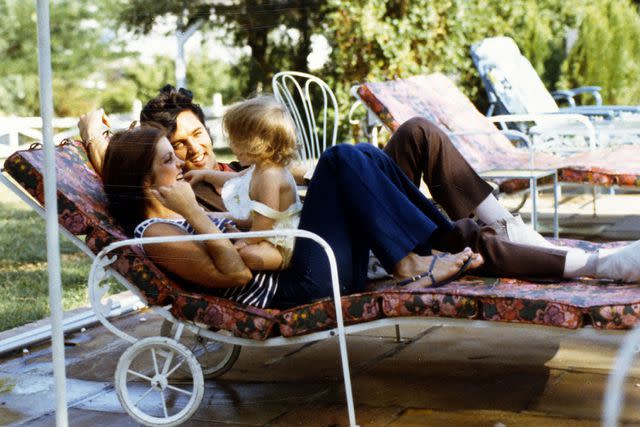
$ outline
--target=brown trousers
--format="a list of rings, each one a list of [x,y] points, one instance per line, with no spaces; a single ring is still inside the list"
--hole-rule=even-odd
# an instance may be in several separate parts
[[[478,205],[492,192],[492,188],[478,175],[462,156],[445,133],[435,124],[423,118],[412,118],[399,127],[383,149],[418,187],[421,177],[428,187],[433,198],[454,222],[454,232],[436,231],[432,237],[432,248],[448,252],[459,252],[467,246],[484,257],[485,263],[476,273],[484,275],[535,278],[562,278],[566,255],[564,251],[518,244],[506,241],[497,237],[495,231],[489,227],[480,227],[475,221],[468,219],[473,213]]]

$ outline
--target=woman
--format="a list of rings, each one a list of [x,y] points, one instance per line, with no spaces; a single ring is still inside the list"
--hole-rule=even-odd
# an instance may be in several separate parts
[[[206,213],[198,206],[190,186],[182,178],[182,161],[175,156],[171,145],[161,130],[151,127],[144,127],[115,134],[110,141],[104,161],[103,177],[112,212],[128,233],[146,237],[188,234],[192,232],[200,234],[223,232],[218,218]],[[259,267],[260,262],[248,266],[228,239],[201,242],[187,242],[149,245],[145,250],[148,256],[167,272],[200,287],[237,301],[262,307],[287,307],[330,295],[331,291],[327,264],[322,250],[316,245],[309,246],[297,244],[302,250],[295,249],[290,268],[281,272],[251,272],[251,267]],[[394,243],[388,247],[372,247],[400,282],[421,274],[425,284],[435,284],[455,276],[462,268],[479,266],[483,261],[468,249],[454,255],[439,257],[419,255],[411,250],[425,240],[433,226],[429,225],[403,243]],[[356,242],[349,236],[343,236],[342,241],[334,241],[339,263],[340,277],[344,293],[351,293],[362,290],[365,281],[369,247],[364,240]],[[310,188],[306,199],[316,206],[324,196],[327,187],[320,185],[317,190]],[[311,217],[304,208],[300,220]],[[351,244],[348,249],[342,242]]]
[[[527,246],[499,239],[491,229],[480,229],[472,220],[449,221],[429,202],[388,157],[379,150],[365,144],[356,146],[340,145],[327,150],[320,160],[308,189],[299,227],[318,234],[328,242],[336,254],[342,291],[346,294],[363,291],[369,250],[373,252],[400,283],[415,278],[417,285],[434,285],[458,274],[467,262],[481,274],[544,278],[576,277],[585,275],[617,279],[638,280],[629,270],[617,271],[621,264],[637,263],[638,242],[614,254],[600,255],[571,251],[569,256],[565,250]],[[196,203],[189,185],[181,179],[181,161],[176,158],[171,146],[160,130],[143,128],[116,134],[111,141],[105,159],[103,176],[114,216],[131,232],[140,221],[150,218],[152,223],[143,230],[143,236],[181,235],[193,231],[200,233],[221,232]],[[305,303],[331,294],[328,266],[324,253],[314,242],[298,238],[289,269],[276,273],[252,273],[228,240],[150,245],[146,249],[148,255],[166,271],[202,287],[223,289],[213,291],[256,306],[284,308]],[[431,249],[457,253],[440,258],[430,256]],[[470,245],[480,256],[464,248]],[[571,256],[581,261],[569,263]]]

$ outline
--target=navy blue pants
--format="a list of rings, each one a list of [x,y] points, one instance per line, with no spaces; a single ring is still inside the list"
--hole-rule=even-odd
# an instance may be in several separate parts
[[[453,225],[419,190],[384,152],[368,144],[349,145],[343,144],[328,149],[320,158],[308,188],[300,221],[299,228],[318,234],[331,246],[337,258],[339,278],[343,295],[363,291],[366,280],[369,250],[373,252],[387,270],[392,271],[395,264],[412,251],[424,255],[430,254],[431,249],[430,238],[437,229],[439,233],[450,231]],[[281,308],[303,304],[332,295],[329,266],[325,253],[319,245],[307,239],[297,239],[289,269],[280,273],[279,288],[272,305]]]

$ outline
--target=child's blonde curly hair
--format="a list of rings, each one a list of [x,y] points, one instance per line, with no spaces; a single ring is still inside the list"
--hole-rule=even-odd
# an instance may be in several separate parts
[[[226,111],[223,117],[223,127],[231,144],[238,146],[250,157],[257,160],[269,160],[280,166],[287,166],[296,156],[296,134],[293,122],[284,105],[271,96],[259,96],[232,105]]]

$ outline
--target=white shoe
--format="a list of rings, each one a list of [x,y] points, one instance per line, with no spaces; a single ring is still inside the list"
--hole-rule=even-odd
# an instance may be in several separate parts
[[[498,221],[490,226],[496,230],[497,235],[505,240],[515,243],[524,244],[534,246],[558,249],[562,249],[552,244],[532,228],[524,223],[520,215],[515,215],[508,219],[503,219]]]
[[[609,253],[602,251],[598,251],[598,257],[596,269],[597,278],[606,278],[614,280],[620,280],[631,283],[640,282],[640,241],[637,241],[624,247],[613,253]]]

